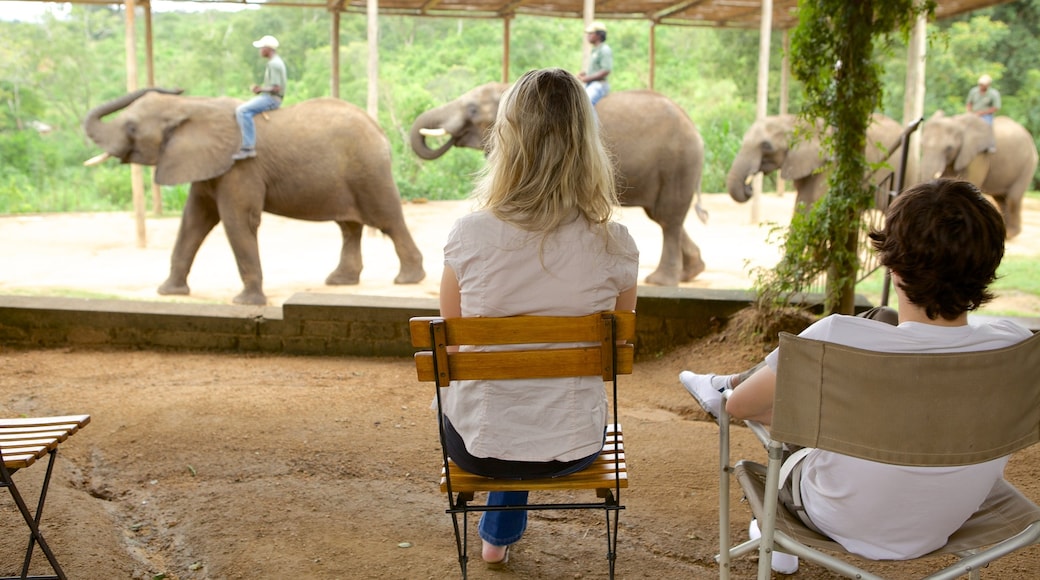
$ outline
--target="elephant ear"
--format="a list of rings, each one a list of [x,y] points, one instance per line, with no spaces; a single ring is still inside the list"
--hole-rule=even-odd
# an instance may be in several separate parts
[[[178,110],[177,117],[169,126],[155,171],[155,182],[161,185],[170,185],[207,180],[225,173],[235,164],[231,157],[240,146],[241,135],[234,113],[234,102],[230,100],[192,100]]]
[[[811,175],[824,164],[821,147],[819,140],[814,138],[808,138],[795,144],[789,151],[781,167],[781,178],[790,180],[803,179]]]
[[[964,129],[962,144],[954,163],[954,169],[957,174],[961,174],[978,154],[994,150],[996,145],[993,127],[975,114],[966,114],[962,116]]]

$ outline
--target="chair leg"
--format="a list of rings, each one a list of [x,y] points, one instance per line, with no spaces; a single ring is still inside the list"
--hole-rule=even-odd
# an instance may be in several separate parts
[[[0,476],[2,476],[2,485],[9,490],[30,531],[30,535],[20,578],[24,579],[29,578],[28,573],[34,547],[38,543],[56,575],[42,576],[35,576],[30,578],[66,580],[66,577],[57,560],[39,529],[39,525],[56,457],[56,450],[52,450],[48,453],[49,459],[37,506],[35,517],[31,514],[26,504],[6,467],[0,462]]]
[[[449,504],[450,508],[448,511],[452,517],[454,531],[462,580],[467,580],[468,546],[468,513],[466,509],[468,495],[460,493],[454,501],[449,494]],[[460,512],[462,519],[462,528],[460,533],[459,516]]]
[[[615,568],[619,518],[620,512],[616,506],[609,506],[605,509],[606,519],[607,540],[608,550],[607,555],[609,571],[609,578],[612,580],[615,578]],[[613,518],[610,517],[613,512]]]

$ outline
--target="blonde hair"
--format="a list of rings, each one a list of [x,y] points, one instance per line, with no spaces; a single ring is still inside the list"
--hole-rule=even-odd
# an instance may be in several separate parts
[[[607,224],[618,202],[613,164],[601,140],[596,117],[583,87],[576,77],[561,68],[528,71],[503,96],[495,122],[487,138],[488,160],[480,175],[474,192],[482,205],[500,219],[528,231],[548,234],[561,225],[574,219],[576,212],[590,224]]]

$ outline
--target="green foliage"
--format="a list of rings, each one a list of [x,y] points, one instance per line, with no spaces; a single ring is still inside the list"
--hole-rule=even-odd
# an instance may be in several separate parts
[[[792,75],[804,83],[806,99],[802,114],[808,119],[819,119],[836,130],[822,140],[824,148],[835,161],[828,181],[829,191],[806,215],[796,215],[783,242],[784,255],[774,270],[760,272],[756,282],[761,307],[770,308],[784,305],[793,293],[803,291],[822,273],[827,273],[825,311],[851,313],[854,304],[853,293],[859,261],[857,248],[863,213],[871,203],[873,193],[863,178],[868,168],[864,153],[870,114],[880,106],[883,91],[880,65],[875,52],[875,38],[890,46],[888,39],[894,31],[909,31],[921,9],[914,0],[876,0],[872,2],[847,2],[843,0],[821,0],[799,4],[799,24],[791,36]]]
[[[46,211],[62,207],[77,210],[101,207],[128,208],[128,187],[116,187],[119,171],[109,174],[79,164],[99,151],[84,137],[80,125],[88,109],[127,91],[122,7],[73,4],[67,16],[51,14],[40,23],[0,22],[0,70],[0,176],[5,198],[2,211]],[[501,80],[504,26],[502,20],[382,16],[379,20],[379,121],[391,143],[395,178],[404,198],[456,199],[467,196],[484,157],[477,151],[455,149],[437,161],[422,161],[413,154],[406,138],[412,121],[424,111],[455,98],[479,84]],[[746,129],[754,121],[758,60],[758,31],[651,25],[638,19],[607,22],[616,69],[610,80],[614,91],[645,88],[650,84],[649,48],[652,29],[655,42],[654,88],[677,102],[689,114],[705,140],[704,192],[725,191],[725,176]],[[250,85],[258,81],[265,63],[250,43],[264,34],[278,35],[290,77],[287,104],[331,94],[330,17],[327,11],[283,6],[268,6],[237,11],[154,12],[154,85],[184,88],[188,95],[247,98]],[[963,110],[963,94],[982,70],[992,75],[1004,99],[1004,110],[1040,137],[1040,52],[1037,48],[1040,0],[1019,0],[931,26],[926,111],[941,107]],[[557,66],[578,72],[583,64],[581,20],[519,15],[510,21],[509,81],[534,68]],[[367,103],[368,45],[365,14],[343,13],[340,19],[340,97],[365,109]],[[893,118],[901,118],[906,61],[900,45],[889,53],[883,43],[873,49],[875,59],[884,64],[880,107]],[[783,33],[773,33],[768,100],[771,113],[779,106]],[[138,85],[147,85],[144,27],[139,17],[137,35]],[[55,133],[36,140],[8,136],[28,129],[33,120],[57,127]],[[802,10],[828,21],[841,16],[828,3],[808,3]],[[179,211],[188,188],[164,188],[166,210]],[[790,111],[797,112],[811,90],[796,80],[791,83]],[[875,29],[894,23],[881,9],[894,4],[873,2]],[[804,62],[803,68],[832,71],[818,58]],[[861,3],[835,2],[843,11]],[[829,38],[819,48],[833,47],[836,38]]]

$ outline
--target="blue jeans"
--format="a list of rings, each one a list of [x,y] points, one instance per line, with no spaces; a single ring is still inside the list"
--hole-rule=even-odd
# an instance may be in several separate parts
[[[478,526],[478,532],[481,539],[494,546],[506,546],[518,542],[526,529],[528,511],[510,510],[508,511],[487,511],[482,513]],[[527,505],[529,491],[517,491],[515,492],[489,492],[486,504],[490,506],[517,505]],[[584,469],[593,463],[598,456],[599,452],[572,463],[566,468],[556,473],[553,477],[558,477],[572,474]]]
[[[585,87],[586,92],[593,106],[594,106],[604,97],[609,93],[610,88],[609,83],[602,81],[593,81],[586,84]]]
[[[267,111],[279,108],[282,100],[267,93],[257,95],[257,96],[236,108],[236,118],[240,128],[242,136],[241,149],[251,149],[255,148],[255,127],[253,117],[258,114]]]
[[[448,454],[462,469],[481,476],[515,479],[557,477],[573,474],[591,465],[599,455],[599,451],[581,459],[564,462],[557,461],[541,462],[510,461],[491,458],[478,458],[469,454],[462,439],[446,416],[443,422],[445,443]],[[478,533],[483,540],[495,546],[507,546],[520,540],[526,528],[527,510],[483,511],[478,527]],[[528,504],[528,491],[511,492],[489,492],[486,506],[519,506]]]

